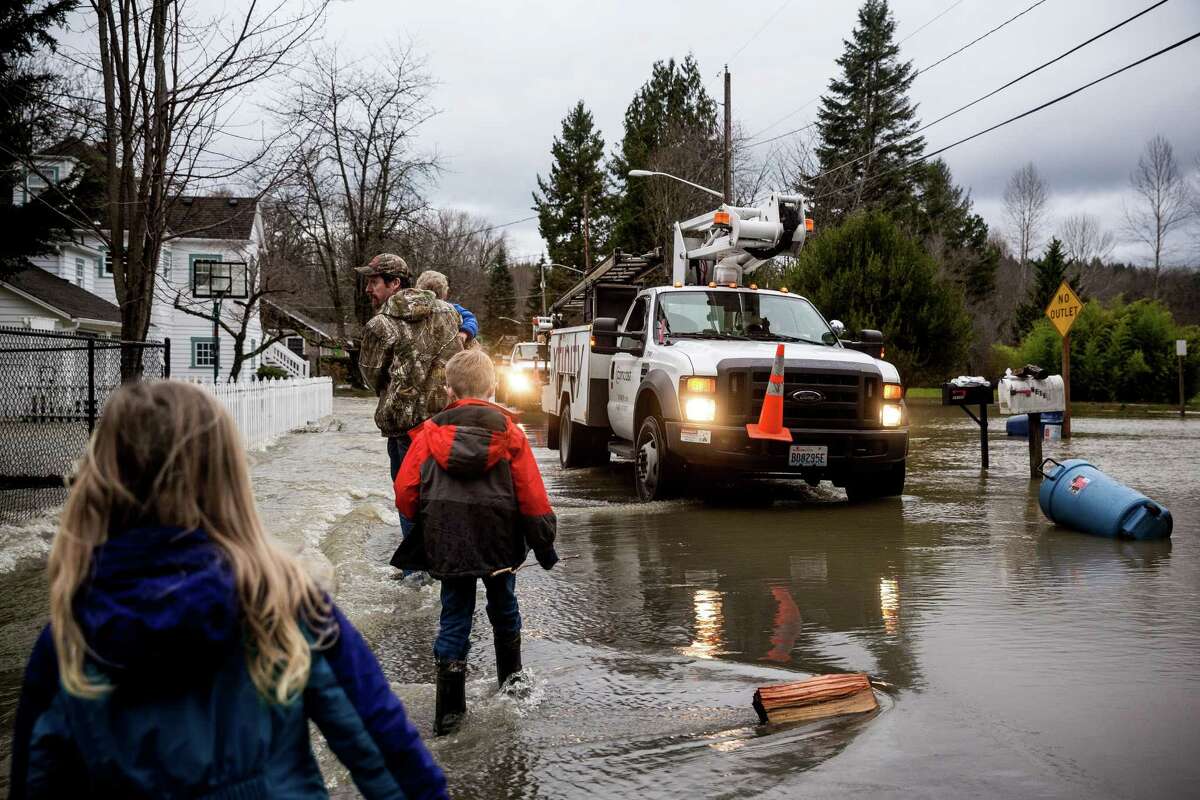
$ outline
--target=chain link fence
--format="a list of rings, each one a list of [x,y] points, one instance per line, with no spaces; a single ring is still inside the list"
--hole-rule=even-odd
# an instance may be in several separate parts
[[[0,328],[0,448],[0,522],[18,521],[63,503],[66,497],[65,481],[75,461],[84,453],[92,430],[109,395],[121,384],[122,359],[142,365],[142,379],[170,377],[170,342],[131,342],[49,332]]]

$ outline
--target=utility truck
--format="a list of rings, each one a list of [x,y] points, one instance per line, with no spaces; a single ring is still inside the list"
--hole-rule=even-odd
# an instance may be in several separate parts
[[[769,290],[747,282],[758,267],[777,254],[798,252],[811,225],[800,196],[774,193],[759,207],[722,206],[715,211],[675,224],[670,285],[649,285],[663,270],[659,252],[638,256],[616,252],[588,274],[551,307],[552,317],[574,323],[551,331],[549,374],[540,399],[549,427],[548,443],[565,468],[603,464],[613,455],[633,460],[637,496],[646,501],[670,496],[690,474],[722,478],[753,475],[794,477],[815,486],[823,479],[845,488],[851,501],[898,495],[903,491],[909,424],[898,370],[883,359],[882,336],[876,331],[861,331],[860,341],[843,341],[844,325],[828,321],[808,300],[784,288]],[[769,385],[773,387],[776,436],[764,437],[758,427]],[[778,344],[784,348],[782,385],[770,377]]]

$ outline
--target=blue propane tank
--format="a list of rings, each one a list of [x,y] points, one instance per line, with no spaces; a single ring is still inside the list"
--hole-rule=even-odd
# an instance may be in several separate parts
[[[1134,490],[1114,480],[1083,459],[1071,459],[1061,462],[1046,458],[1042,465],[1043,479],[1039,489],[1039,505],[1044,515],[1052,522],[1094,535],[1140,539],[1157,539],[1169,537],[1174,525],[1168,509]]]
[[[1028,433],[1028,414],[1011,415],[1006,420],[1006,435],[1011,436],[1027,437]],[[1043,412],[1041,416],[1041,421],[1044,426],[1053,425],[1061,425],[1063,420],[1063,412]]]

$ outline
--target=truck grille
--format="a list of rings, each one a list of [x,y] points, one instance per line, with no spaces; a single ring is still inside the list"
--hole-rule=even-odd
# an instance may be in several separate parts
[[[784,426],[797,428],[856,429],[878,427],[881,382],[878,376],[850,370],[787,368],[784,374]],[[770,376],[770,368],[729,369],[725,377],[727,390],[724,396],[728,399],[724,416],[728,425],[756,421],[763,402]]]

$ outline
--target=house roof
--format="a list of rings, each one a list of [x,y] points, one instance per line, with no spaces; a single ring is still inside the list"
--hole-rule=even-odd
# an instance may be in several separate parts
[[[9,276],[1,282],[61,312],[64,316],[74,319],[83,319],[117,323],[121,322],[120,309],[110,302],[46,271],[36,267],[30,267]]]
[[[194,238],[247,240],[251,237],[258,199],[250,197],[224,197],[178,196],[171,199],[167,214],[167,226],[176,236]]]
[[[322,315],[302,311],[273,300],[264,298],[262,302],[265,311],[273,313],[295,324],[294,327],[307,329],[317,334],[323,342],[337,343],[337,324],[331,313]],[[355,320],[345,323],[347,338],[357,339],[361,332],[361,327]],[[273,319],[265,324],[269,327],[282,328],[289,327],[281,324],[279,319]]]

